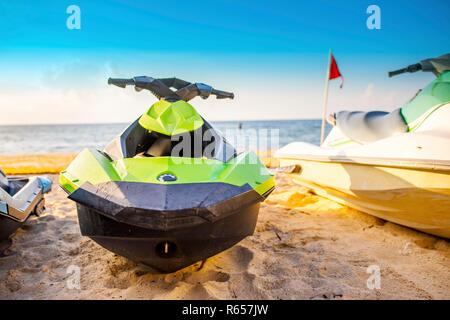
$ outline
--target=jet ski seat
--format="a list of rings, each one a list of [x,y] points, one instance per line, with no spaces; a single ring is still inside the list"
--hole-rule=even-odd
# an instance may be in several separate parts
[[[364,112],[360,111],[342,111],[335,114],[336,126],[348,137],[354,141],[364,144],[379,140],[396,134],[403,133],[408,131],[408,126],[403,118],[400,108],[391,112],[377,111]]]
[[[160,137],[156,139],[156,140],[148,149],[145,153],[145,155],[153,157],[171,156],[171,149],[172,143],[170,138],[166,137]]]

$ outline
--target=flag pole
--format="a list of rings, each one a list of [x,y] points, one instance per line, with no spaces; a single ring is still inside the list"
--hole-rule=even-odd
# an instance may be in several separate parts
[[[331,56],[332,52],[330,48],[329,53],[329,58],[327,68],[325,85],[323,103],[323,109],[322,120],[321,131],[320,144],[324,143],[325,135],[326,122],[327,110],[328,99],[329,83],[330,70],[331,62]]]

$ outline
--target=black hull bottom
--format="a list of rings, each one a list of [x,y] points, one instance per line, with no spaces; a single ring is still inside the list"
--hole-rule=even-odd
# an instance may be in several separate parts
[[[89,237],[103,247],[117,254],[164,272],[173,272],[205,259],[229,248],[246,237],[253,234],[256,225],[260,204],[256,203],[242,208],[237,211],[227,215],[221,219],[211,222],[206,220],[199,224],[182,226],[168,231],[143,228],[117,221],[106,216],[94,209],[78,204],[77,208],[80,227],[82,235]]]
[[[17,229],[21,227],[22,223],[11,219],[6,217],[0,216],[0,254],[1,256],[2,252],[11,246],[12,242],[9,238],[14,234]]]

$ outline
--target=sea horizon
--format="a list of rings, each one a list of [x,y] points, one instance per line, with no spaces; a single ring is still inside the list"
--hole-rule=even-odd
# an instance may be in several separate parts
[[[51,124],[0,125],[0,155],[60,153],[69,153],[78,152],[84,148],[102,148],[110,141],[127,127],[128,123],[117,123]],[[257,146],[261,135],[271,141],[268,148],[274,150],[291,142],[300,141],[319,144],[321,120],[317,119],[303,119],[301,120],[253,120],[231,121],[210,121],[214,128],[222,132],[231,143],[238,149],[248,149],[254,151],[261,151]]]
[[[81,125],[79,126],[86,125],[112,125],[129,124],[130,122],[123,121],[125,122],[85,122],[83,123],[79,122],[67,123],[63,122],[57,123],[28,123],[22,124],[18,123],[6,124],[0,124],[0,127],[8,127],[31,126],[50,126]],[[240,120],[206,120],[210,123],[229,123],[233,122],[237,123],[242,122],[271,122],[273,121],[280,122],[287,121],[285,122],[296,121],[321,121],[321,118],[297,118],[295,119],[262,119]]]

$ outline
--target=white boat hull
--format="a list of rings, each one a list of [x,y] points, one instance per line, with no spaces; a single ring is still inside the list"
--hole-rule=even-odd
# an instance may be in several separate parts
[[[356,209],[389,221],[410,227],[428,233],[443,237],[450,238],[450,172],[427,171],[346,163],[333,163],[302,160],[282,160],[280,165],[287,166],[295,164],[301,167],[300,173],[294,176],[294,181],[311,189],[319,195]]]
[[[294,181],[310,188],[320,195],[378,217],[425,232],[450,239],[450,136],[449,131],[450,103],[433,112],[422,126],[413,132],[401,134],[363,145],[352,144],[342,147],[327,147],[327,141],[320,147],[301,142],[292,143],[279,150],[276,154],[281,166],[289,166],[296,165],[300,167],[299,173],[294,176]],[[336,127],[326,140],[336,139],[340,133]]]

